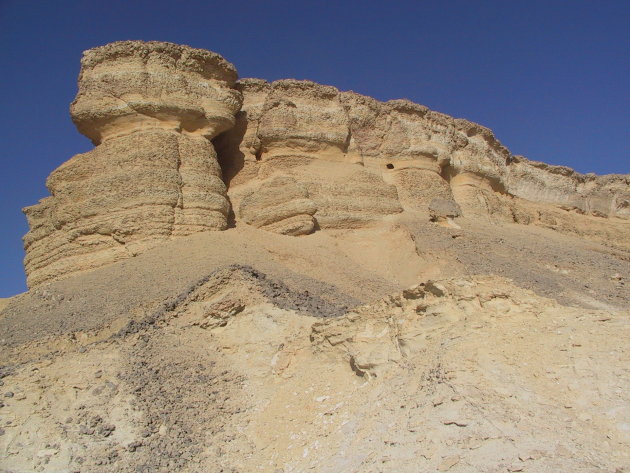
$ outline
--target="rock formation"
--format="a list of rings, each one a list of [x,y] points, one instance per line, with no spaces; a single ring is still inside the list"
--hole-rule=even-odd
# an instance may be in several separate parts
[[[166,239],[202,231],[226,229],[232,208],[236,222],[287,235],[306,235],[317,230],[362,228],[404,212],[416,219],[449,221],[458,216],[496,222],[539,224],[569,233],[582,232],[581,217],[630,218],[630,175],[585,176],[563,167],[546,165],[512,155],[487,128],[463,119],[455,119],[406,100],[383,101],[307,81],[246,79],[236,83],[236,69],[217,54],[170,43],[125,41],[86,51],[82,60],[78,94],[70,109],[78,130],[94,142],[96,149],[76,156],[56,169],[46,181],[52,196],[25,210],[31,228],[25,239],[27,280],[31,286],[82,270],[94,268],[140,252]],[[610,235],[591,226],[588,235],[604,241]],[[626,226],[609,230],[622,234]]]
[[[457,201],[468,216],[489,216],[518,221],[513,215],[525,211],[519,208],[519,200],[553,205],[580,213],[608,217],[627,218],[630,212],[630,178],[624,175],[598,176],[580,174],[568,168],[537,163],[512,154],[495,137],[489,129],[466,120],[453,118],[406,100],[393,100],[385,103],[351,92],[340,92],[335,88],[306,81],[282,80],[270,83],[257,79],[245,79],[236,84],[246,98],[237,118],[238,126],[219,137],[218,142],[224,154],[224,167],[230,171],[232,189],[258,177],[267,177],[272,173],[295,174],[304,169],[302,180],[316,180],[314,170],[302,168],[316,160],[328,161],[325,182],[335,181],[337,163],[343,163],[344,185],[351,188],[353,179],[348,179],[348,170],[358,167],[397,189],[377,216],[399,212],[403,209],[426,211],[430,201],[437,197]],[[311,184],[309,191],[331,198],[337,197],[333,188]],[[333,210],[325,197],[318,207],[316,219]],[[361,212],[372,202],[369,195],[353,192],[353,196],[362,196]],[[399,201],[400,208],[391,201]]]
[[[210,139],[234,125],[234,115],[241,106],[241,94],[232,88],[237,77],[235,68],[218,54],[168,43],[125,41],[86,51],[82,59],[78,94],[71,107],[71,115],[79,131],[91,139],[96,146],[94,150],[74,157],[54,171],[46,182],[52,196],[25,210],[31,229],[24,239],[27,254],[25,263],[29,284],[33,285],[69,273],[102,265],[137,252],[171,236],[226,228],[229,206],[220,168]]]
[[[276,176],[263,181],[258,188],[246,195],[241,202],[239,213],[247,224],[278,233],[297,236],[311,233],[315,228],[315,222],[313,215],[317,209],[315,203],[308,198],[308,194],[304,186],[298,184],[294,178],[285,176]]]
[[[605,217],[617,217],[626,219],[630,218],[630,175],[614,175],[598,176],[594,174],[580,174],[567,167],[550,165],[540,162],[528,160],[521,156],[512,156],[510,160],[509,173],[506,179],[506,190],[517,197],[536,202],[554,204],[566,209],[575,210],[581,213]]]
[[[241,115],[242,125],[219,139],[219,149],[225,152],[226,166],[234,165],[241,157],[243,177],[239,171],[231,183],[232,190],[254,178],[263,179],[278,175],[288,175],[305,185],[308,197],[315,203],[317,228],[356,228],[380,219],[386,215],[402,212],[395,186],[385,182],[380,174],[365,169],[363,161],[351,140],[350,117],[342,100],[343,94],[333,87],[320,85],[309,81],[281,80],[271,84],[258,80],[243,80],[238,86],[246,99]],[[235,190],[230,196],[234,202],[240,200],[239,191]],[[241,142],[234,134],[244,134]]]
[[[307,81],[236,79],[236,70],[217,54],[168,43],[119,42],[84,53],[77,97],[70,110],[77,127],[96,147],[63,163],[46,181],[51,195],[25,211],[31,228],[25,239],[29,291],[0,302],[0,471],[120,473],[272,472],[399,473],[424,471],[481,472],[630,472],[630,175],[594,176],[513,156],[486,128],[441,114],[403,99],[386,102]]]

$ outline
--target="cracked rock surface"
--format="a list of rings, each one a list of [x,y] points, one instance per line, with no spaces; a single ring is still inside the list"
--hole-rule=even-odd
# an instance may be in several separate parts
[[[86,51],[83,57],[77,96],[71,107],[72,118],[79,130],[97,145],[94,150],[77,155],[52,172],[46,183],[51,195],[25,210],[31,229],[24,239],[27,254],[25,262],[29,285],[33,286],[65,274],[93,268],[134,255],[168,238],[206,230],[225,229],[230,208],[220,167],[210,139],[233,125],[234,115],[241,105],[241,94],[233,88],[237,73],[233,66],[215,53],[167,43],[125,41]]]
[[[551,227],[562,233],[576,233],[599,242],[612,240],[626,249],[630,211],[630,177],[622,175],[599,176],[579,174],[568,168],[547,165],[510,154],[489,129],[466,120],[453,118],[406,100],[381,101],[306,80],[283,79],[271,83],[258,79],[237,80],[236,68],[216,53],[165,42],[121,41],[86,51],[82,59],[78,92],[70,111],[78,130],[93,141],[97,148],[74,157],[52,172],[46,183],[51,195],[24,210],[31,230],[24,238],[26,270],[30,287],[129,258],[171,239],[199,232],[225,229],[239,221],[275,233],[302,237],[316,232],[369,228],[402,214],[421,220],[433,219],[456,228],[455,216],[437,216],[431,205],[437,198],[460,210],[458,216],[494,223],[513,223]],[[593,218],[605,220],[605,225],[595,224]]]

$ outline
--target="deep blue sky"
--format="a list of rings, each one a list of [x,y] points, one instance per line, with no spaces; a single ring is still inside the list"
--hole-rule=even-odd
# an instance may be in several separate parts
[[[74,129],[67,109],[75,94],[81,51],[116,40],[134,39],[171,41],[216,51],[235,64],[241,77],[309,79],[382,99],[407,98],[444,113],[478,122],[494,130],[498,138],[513,152],[537,160],[566,165],[583,172],[630,173],[630,1],[529,0],[461,1],[225,1],[90,1],[14,1],[0,0],[0,83],[1,87],[0,136],[3,170],[0,174],[0,298],[25,290],[21,237],[28,229],[20,209],[47,195],[44,183],[48,173],[73,155],[91,149],[91,143]]]

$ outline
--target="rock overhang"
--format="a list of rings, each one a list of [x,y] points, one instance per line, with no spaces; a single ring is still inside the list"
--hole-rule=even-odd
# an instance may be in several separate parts
[[[121,41],[86,51],[82,59],[78,93],[70,108],[72,118],[79,131],[91,139],[96,145],[106,139],[139,130],[153,128],[171,129],[193,134],[199,134],[210,139],[233,126],[235,113],[241,108],[242,95],[233,87],[238,77],[234,66],[217,53],[164,42]]]
[[[285,79],[270,82],[260,79],[238,79],[235,67],[217,53],[166,42],[121,41],[85,51],[82,59],[78,93],[70,111],[77,128],[97,145],[93,151],[76,156],[53,172],[46,183],[52,195],[25,210],[31,231],[24,237],[27,254],[25,262],[31,285],[132,256],[163,240],[202,231],[227,229],[229,216],[278,234],[301,235],[331,228],[354,229],[372,225],[388,216],[407,211],[430,217],[431,203],[437,197],[466,217],[481,218],[494,222],[548,222],[558,220],[526,207],[532,203],[603,217],[630,217],[630,177],[582,175],[570,169],[538,163],[511,154],[485,126],[449,116],[405,99],[383,101],[307,80]]]

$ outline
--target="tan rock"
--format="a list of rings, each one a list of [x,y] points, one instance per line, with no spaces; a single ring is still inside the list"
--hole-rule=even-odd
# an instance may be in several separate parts
[[[569,168],[561,166],[554,166],[539,162],[528,160],[521,156],[513,156],[510,162],[506,188],[512,194],[521,198],[535,202],[554,204],[567,209],[574,209],[582,213],[608,217],[617,217],[626,219],[630,217],[630,175],[613,175],[599,176],[592,174],[580,174]]]
[[[260,138],[258,136],[258,128],[265,101],[271,89],[271,85],[266,81],[259,79],[245,79],[236,83],[236,87],[243,95],[243,103],[241,111],[237,113],[234,127],[220,135],[213,141],[219,155],[219,159],[223,170],[225,180],[230,186],[234,186],[245,183],[257,177],[258,172],[258,165],[257,160],[261,159],[262,151]]]
[[[461,279],[430,281],[409,288],[398,294],[388,296],[371,304],[355,308],[342,318],[327,320],[313,324],[310,338],[316,350],[325,353],[332,351],[343,356],[356,374],[367,378],[382,377],[386,372],[402,362],[414,352],[423,352],[428,336],[437,332],[445,332],[453,325],[473,314],[478,318],[483,310],[484,316],[492,317],[535,304],[538,310],[551,305],[551,301],[533,298],[533,293],[527,291],[509,292],[509,281],[496,277],[477,277],[474,281]]]
[[[239,86],[245,96],[245,105],[241,113],[242,131],[232,130],[219,138],[219,142],[234,141],[242,157],[242,173],[237,172],[235,184],[242,183],[259,176],[265,178],[277,173],[293,175],[298,181],[311,180],[310,176],[298,176],[300,167],[308,165],[315,159],[343,163],[359,163],[380,180],[395,186],[402,208],[426,212],[428,203],[435,197],[457,200],[465,216],[510,222],[526,220],[515,197],[542,203],[549,203],[603,216],[624,216],[628,207],[625,195],[628,186],[622,178],[598,180],[598,184],[580,187],[574,183],[585,179],[575,177],[563,184],[547,170],[542,170],[543,177],[537,176],[531,168],[517,165],[524,161],[515,159],[487,128],[463,119],[455,119],[406,100],[395,100],[385,103],[351,92],[339,92],[333,88],[306,81],[287,80],[270,83],[254,79],[240,81]],[[320,212],[326,213],[325,204],[318,205]],[[314,194],[323,187],[314,183]],[[324,194],[332,199],[331,193],[325,188]],[[331,165],[330,176],[336,174]],[[592,186],[599,190],[583,190]],[[540,193],[541,186],[549,190]],[[579,197],[586,192],[590,197]]]
[[[461,210],[457,203],[452,200],[449,200],[441,198],[434,198],[429,204],[429,210],[432,221],[438,221],[455,218],[461,216]]]
[[[438,466],[438,471],[442,471],[441,472],[450,470],[451,468],[459,463],[460,459],[459,455],[454,455],[444,458],[442,461]]]
[[[395,187],[382,179],[380,170],[373,171],[364,167],[360,153],[352,139],[347,104],[338,90],[333,87],[320,85],[309,81],[283,80],[270,83],[248,78],[237,85],[243,91],[245,99],[236,127],[214,141],[230,155],[226,162],[243,162],[231,183],[230,197],[236,203],[244,192],[251,196],[251,190],[241,191],[237,187],[257,178],[266,180],[279,175],[291,177],[306,188],[310,199],[314,202],[317,210],[315,217],[320,228],[357,228],[381,219],[385,215],[402,212]],[[303,234],[307,229],[294,220],[291,229],[278,227],[277,231]],[[251,204],[253,197],[249,197],[243,211],[247,213],[246,207],[254,208]],[[287,208],[283,212],[295,211]]]
[[[98,146],[92,151],[75,156],[50,174],[46,184],[52,196],[25,210],[31,229],[24,239],[26,254],[25,264],[30,286],[77,271],[93,268],[133,255],[169,237],[207,230],[226,229],[229,206],[220,168],[210,139],[231,126],[241,103],[240,93],[232,88],[237,75],[233,66],[214,53],[168,43],[127,41],[115,43],[87,51],[82,60],[78,94],[70,109],[77,128]]]
[[[299,81],[290,79],[273,82],[269,93],[264,104],[257,134],[260,140],[262,149],[261,161],[268,161],[278,157],[294,157],[324,159],[334,161],[348,161],[347,152],[349,134],[348,117],[339,99],[339,91],[333,87],[321,85],[308,81]]]
[[[305,187],[298,184],[293,178],[277,176],[262,182],[260,186],[246,195],[241,202],[239,213],[240,217],[247,223],[254,226],[278,233],[296,236],[311,233],[315,228],[315,222],[313,215],[317,209],[316,204],[308,198],[308,193]]]
[[[393,100],[385,103],[351,92],[340,92],[333,88],[306,81],[284,80],[269,84],[259,80],[249,79],[240,82],[245,98],[244,115],[248,118],[241,152],[250,155],[247,178],[260,174],[265,177],[304,165],[313,159],[362,164],[366,170],[396,186],[403,209],[426,211],[427,204],[435,197],[454,198],[462,208],[464,216],[511,222],[525,220],[514,215],[523,213],[517,198],[537,203],[554,205],[588,214],[626,218],[630,212],[628,176],[584,176],[569,169],[532,162],[512,155],[496,138],[490,129],[463,119],[456,119],[406,100]]]
[[[71,114],[79,131],[93,140],[96,145],[107,139],[136,131],[151,128],[167,129],[203,136],[210,139],[234,125],[234,115],[241,105],[241,94],[232,88],[237,76],[235,67],[217,54],[209,51],[163,42],[121,41],[86,51],[81,61],[81,71],[79,77],[79,91],[71,107]]]
[[[324,165],[318,163],[320,168],[325,166],[329,174],[312,172],[315,166],[311,166],[305,169],[303,175],[308,179],[307,186],[309,194],[316,204],[318,209],[315,217],[320,228],[360,228],[382,219],[386,216],[399,213],[403,210],[399,201],[396,187],[387,183],[378,175],[368,171],[359,165],[347,165],[339,163],[328,163]]]
[[[628,228],[621,219],[630,219],[630,177],[626,175],[597,176],[580,174],[568,168],[547,165],[511,155],[487,127],[451,117],[406,100],[382,101],[308,81],[246,79],[236,83],[236,69],[216,53],[168,43],[125,41],[87,51],[83,57],[77,96],[70,109],[77,128],[98,146],[92,151],[74,157],[52,173],[47,183],[52,196],[25,210],[31,230],[25,237],[27,275],[32,285],[138,254],[145,249],[171,237],[226,228],[231,205],[240,210],[234,217],[256,227],[287,235],[305,235],[317,229],[352,229],[370,226],[401,211],[416,219],[449,219],[428,208],[436,198],[456,205],[464,218],[496,223],[534,224],[603,241],[623,241]],[[594,224],[586,216],[616,218],[607,228]]]
[[[522,471],[619,471],[628,463],[630,386],[627,370],[630,220],[626,219],[628,176],[582,176],[572,171],[512,157],[487,129],[404,100],[384,102],[308,82],[246,80],[234,85],[246,97],[232,129],[219,133],[232,118],[230,73],[216,55],[164,43],[133,43],[112,45],[87,53],[74,117],[98,147],[63,164],[47,179],[51,195],[26,211],[32,229],[25,239],[30,284],[45,284],[0,303],[3,467],[12,471],[313,471],[317,472]],[[121,95],[120,110],[107,94],[110,81]],[[200,93],[176,84],[205,83]],[[107,264],[142,252],[138,258]]]

